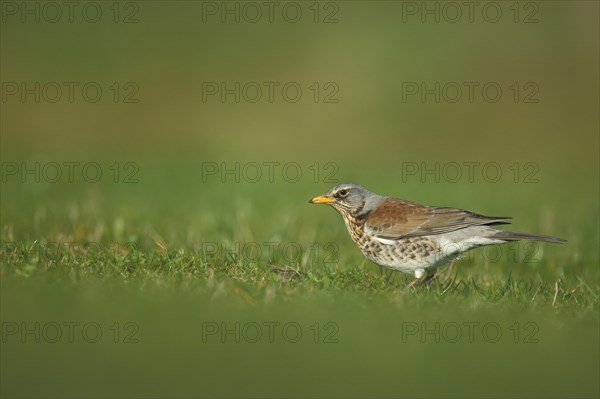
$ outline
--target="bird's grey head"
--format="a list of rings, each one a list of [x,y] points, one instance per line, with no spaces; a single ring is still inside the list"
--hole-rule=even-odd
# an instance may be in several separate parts
[[[371,192],[365,188],[357,184],[351,183],[343,183],[337,185],[329,190],[326,194],[313,198],[308,202],[316,204],[321,204],[325,203],[332,206],[343,215],[348,214],[354,216],[366,215],[370,211],[385,198]]]

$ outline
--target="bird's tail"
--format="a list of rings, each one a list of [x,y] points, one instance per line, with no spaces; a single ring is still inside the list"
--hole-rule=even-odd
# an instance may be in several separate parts
[[[557,237],[542,235],[527,233],[515,232],[503,230],[498,232],[489,238],[500,239],[500,240],[509,241],[527,240],[534,241],[539,241],[557,243],[563,243],[567,241],[567,240]]]

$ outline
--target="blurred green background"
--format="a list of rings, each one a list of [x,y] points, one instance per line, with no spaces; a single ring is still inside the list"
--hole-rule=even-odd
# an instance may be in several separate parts
[[[479,2],[471,17],[462,3],[381,1],[279,2],[271,12],[264,3],[179,1],[83,2],[70,15],[62,4],[60,19],[46,2],[2,2],[0,135],[2,167],[1,214],[2,264],[0,269],[2,325],[1,394],[5,397],[179,396],[186,397],[598,397],[599,393],[599,212],[599,6],[589,1]],[[538,245],[534,262],[511,257],[510,246],[502,246],[502,258],[493,261],[481,250],[458,262],[452,273],[458,283],[448,290],[441,282],[421,292],[402,291],[408,277],[386,272],[364,260],[333,210],[307,205],[308,199],[343,181],[355,181],[374,191],[433,205],[454,206],[486,214],[514,216],[512,229],[565,237],[567,245]],[[202,341],[203,322],[296,322],[302,326],[303,340],[290,344],[279,338],[272,343]],[[335,263],[327,264],[322,251],[314,263],[262,256],[258,262],[231,258],[222,252],[207,261],[202,250],[207,242],[226,247],[265,242],[296,243],[303,249],[336,244]],[[477,335],[474,342],[437,342],[430,336],[402,341],[402,326],[492,321],[502,327],[502,340],[492,344]],[[31,336],[9,335],[8,328],[34,322],[99,322],[104,333],[100,342],[34,343]],[[77,166],[72,183],[64,166],[59,181],[22,172],[38,162],[41,169],[51,163],[99,164],[102,175],[98,182],[86,182]],[[14,249],[66,243],[95,243],[103,248],[100,256],[85,251],[49,259],[33,255],[18,257]],[[458,180],[446,166],[473,162],[497,165],[503,175],[495,182],[478,167],[470,180],[464,167]],[[139,327],[137,344],[115,344],[109,326],[130,321]],[[313,343],[313,323],[338,325],[338,343]],[[539,328],[537,343],[514,342],[512,326],[532,322]],[[86,99],[81,88],[91,82],[103,90],[96,103]],[[278,279],[270,267],[299,269],[300,278]],[[286,100],[282,89],[286,84],[303,90],[297,102]],[[129,262],[115,246],[136,245],[136,262]],[[491,101],[481,90],[486,85],[502,89],[499,101]],[[234,87],[240,83],[239,98],[206,90]],[[250,163],[261,165],[261,176],[254,183]],[[422,94],[421,85],[433,90],[439,82],[438,94]],[[76,82],[72,101],[64,82]],[[466,82],[474,82],[474,98],[469,100]],[[271,180],[266,163],[278,162]],[[221,172],[238,166],[239,177]],[[453,102],[456,86],[462,88],[462,97]],[[262,96],[254,103],[256,85],[262,88]],[[420,175],[438,164],[439,173]],[[274,85],[273,100],[268,99],[268,84]],[[56,84],[64,90],[54,103]],[[297,165],[285,174],[283,165]]]

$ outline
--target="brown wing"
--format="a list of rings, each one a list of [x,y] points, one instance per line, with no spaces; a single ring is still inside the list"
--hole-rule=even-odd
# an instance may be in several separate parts
[[[406,237],[441,234],[477,225],[484,225],[507,224],[508,217],[488,217],[468,211],[454,208],[425,206],[408,201],[392,198],[387,198],[375,210],[369,213],[365,221],[365,229],[375,235],[382,238],[395,239]]]

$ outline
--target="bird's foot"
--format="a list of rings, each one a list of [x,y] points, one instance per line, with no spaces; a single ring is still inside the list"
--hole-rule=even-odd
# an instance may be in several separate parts
[[[436,273],[441,276],[442,281],[449,282],[453,281],[455,278],[455,273],[454,269],[455,263],[460,257],[457,257],[449,262],[448,267],[442,272],[441,272]]]
[[[423,277],[414,279],[407,285],[406,289],[413,288],[420,288],[430,283],[436,275],[435,273],[426,273]]]

